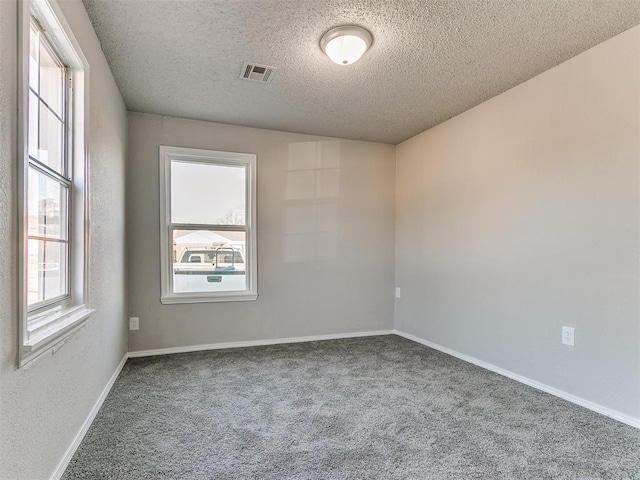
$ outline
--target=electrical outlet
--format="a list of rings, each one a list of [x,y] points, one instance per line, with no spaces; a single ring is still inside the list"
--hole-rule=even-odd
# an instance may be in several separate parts
[[[573,347],[575,346],[575,335],[574,328],[572,327],[563,326],[562,329],[562,344],[567,345]]]
[[[395,290],[395,298],[401,298],[401,289],[398,287],[396,287]]]
[[[129,320],[129,330],[139,330],[139,317],[130,317]]]

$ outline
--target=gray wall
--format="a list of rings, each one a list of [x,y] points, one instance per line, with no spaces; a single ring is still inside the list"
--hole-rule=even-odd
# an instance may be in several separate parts
[[[639,206],[639,59],[640,27],[636,27],[475,108],[397,146],[397,282],[402,288],[402,298],[396,302],[395,324],[398,329],[634,417],[640,417]],[[561,345],[561,325],[573,326],[576,330],[576,348]]]
[[[1,0],[0,5],[0,304],[0,446],[0,478],[10,480],[36,480],[49,478],[74,438],[126,351],[127,342],[124,318],[126,318],[124,226],[124,187],[126,140],[126,112],[91,25],[80,0],[61,1],[60,6],[87,58],[91,67],[90,168],[91,182],[90,303],[97,311],[85,326],[54,354],[49,353],[27,368],[16,370],[18,322],[15,279],[16,275],[16,170],[16,33],[17,16],[15,0]]]
[[[367,331],[393,328],[395,172],[395,148],[389,145],[333,139],[142,114],[130,113],[129,118],[129,159],[127,175],[130,315],[140,317],[140,331],[130,332],[129,345],[131,351],[213,343]],[[160,144],[257,154],[258,250],[258,301],[179,305],[162,305],[160,301],[158,148]]]

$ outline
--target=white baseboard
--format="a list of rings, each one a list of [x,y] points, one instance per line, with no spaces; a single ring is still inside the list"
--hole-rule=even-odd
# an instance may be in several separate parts
[[[115,382],[118,377],[128,358],[128,354],[125,354],[114,372],[112,376],[100,395],[70,446],[56,468],[50,480],[58,480],[60,479],[92,423]]]
[[[563,399],[593,411],[621,422],[636,428],[640,428],[640,419],[603,406],[551,386],[536,381],[472,357],[404,332],[398,330],[394,330],[395,334],[442,352],[462,360],[519,382]]]
[[[206,344],[158,349],[137,351],[129,352],[128,356],[131,358],[181,353],[221,349],[237,348],[270,345],[296,343],[327,340],[373,336],[386,335],[394,334],[394,330],[380,330],[376,331],[356,332],[349,333],[333,334],[298,337],[282,338],[263,340],[246,341]]]

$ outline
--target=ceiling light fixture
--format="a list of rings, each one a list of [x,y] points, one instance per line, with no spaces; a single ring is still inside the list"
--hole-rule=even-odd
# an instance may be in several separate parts
[[[373,39],[371,33],[362,27],[354,26],[340,26],[327,31],[322,37],[320,41],[321,50],[335,63],[341,65],[348,65],[357,61],[366,51],[371,46]]]

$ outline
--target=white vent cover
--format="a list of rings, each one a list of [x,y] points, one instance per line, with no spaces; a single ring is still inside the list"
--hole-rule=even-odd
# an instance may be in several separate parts
[[[240,79],[259,82],[264,83],[271,83],[272,80],[275,73],[276,68],[271,66],[261,65],[251,62],[244,62],[242,70],[239,77]]]

